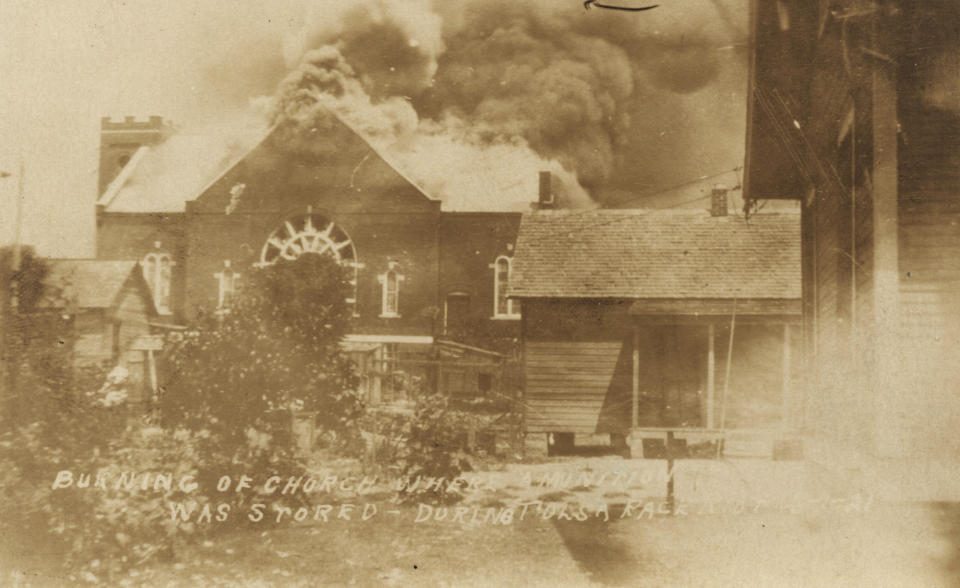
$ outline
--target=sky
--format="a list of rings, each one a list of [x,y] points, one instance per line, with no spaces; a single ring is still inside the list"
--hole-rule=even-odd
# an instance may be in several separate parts
[[[470,0],[434,3],[429,0],[274,0],[223,0],[196,2],[145,0],[2,0],[0,10],[0,171],[12,174],[0,180],[0,242],[12,241],[17,194],[23,189],[23,241],[52,257],[93,256],[99,117],[162,115],[188,133],[209,127],[244,126],[271,101],[283,103],[283,81],[300,75],[319,47],[337,56],[338,71],[356,79],[354,95],[412,128],[388,136],[401,160],[408,145],[412,167],[459,146],[468,160],[477,148],[492,156],[510,146],[530,155],[530,168],[518,172],[533,178],[536,166],[549,163],[567,168],[593,200],[604,206],[662,204],[661,190],[709,174],[712,178],[676,192],[676,203],[703,196],[713,182],[738,183],[733,167],[742,164],[746,89],[746,1],[737,0],[663,0],[657,9],[641,13],[614,13],[566,0]]]

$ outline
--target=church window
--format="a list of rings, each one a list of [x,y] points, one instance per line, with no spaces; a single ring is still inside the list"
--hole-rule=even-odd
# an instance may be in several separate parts
[[[214,275],[218,283],[218,301],[217,308],[218,312],[225,312],[230,308],[236,295],[238,282],[241,275],[232,269],[230,261],[226,260],[222,271],[218,272]]]
[[[515,319],[520,317],[520,302],[507,297],[509,283],[512,273],[512,259],[505,256],[498,257],[493,265],[494,273],[494,318],[506,318]]]
[[[341,265],[351,269],[350,285],[353,289],[347,299],[348,303],[354,306],[354,315],[356,316],[357,287],[359,279],[359,270],[364,265],[358,262],[355,246],[348,234],[340,227],[322,215],[314,213],[308,209],[308,214],[296,216],[288,219],[269,236],[261,251],[260,265],[270,265],[281,259],[293,260],[306,253],[330,256]]]
[[[390,262],[388,271],[378,277],[382,289],[381,300],[381,317],[399,317],[399,306],[400,284],[403,281],[404,277],[398,273],[396,262]]]
[[[143,275],[149,286],[158,312],[162,314],[170,314],[170,287],[173,261],[168,253],[149,253],[144,258],[142,262]]]

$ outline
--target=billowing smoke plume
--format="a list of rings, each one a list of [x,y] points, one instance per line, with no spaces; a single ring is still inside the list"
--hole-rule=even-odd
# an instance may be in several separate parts
[[[718,74],[716,47],[729,39],[708,32],[694,40],[659,31],[678,27],[694,16],[687,10],[641,20],[585,13],[579,3],[568,5],[542,0],[529,1],[477,0],[433,3],[427,0],[373,0],[361,3],[317,2],[314,15],[300,33],[287,40],[285,52],[292,71],[281,84],[273,106],[273,122],[291,122],[308,132],[331,109],[362,132],[432,194],[444,198],[448,206],[471,209],[523,207],[535,196],[537,172],[549,168],[562,178],[565,206],[590,206],[586,192],[601,189],[619,164],[622,168],[632,119],[678,109],[674,99],[698,91]],[[676,149],[672,157],[679,157],[695,133],[683,132],[658,146]],[[651,97],[651,104],[638,107],[639,97]]]

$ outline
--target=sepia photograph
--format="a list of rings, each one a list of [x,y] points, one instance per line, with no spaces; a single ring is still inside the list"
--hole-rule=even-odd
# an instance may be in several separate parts
[[[0,587],[133,586],[947,587],[960,585],[960,3],[951,0],[313,0],[5,0],[0,3]]]

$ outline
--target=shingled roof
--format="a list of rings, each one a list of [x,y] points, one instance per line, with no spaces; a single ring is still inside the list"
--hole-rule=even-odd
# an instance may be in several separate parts
[[[143,279],[137,263],[133,261],[114,261],[83,259],[49,259],[48,264],[48,272],[44,279],[45,293],[39,306],[58,308],[62,306],[74,306],[81,309],[96,308],[111,308],[117,301],[120,293],[129,279],[143,282],[140,286],[146,290],[145,299],[152,303],[146,283]]]
[[[799,214],[787,212],[754,215],[748,220],[735,216],[712,217],[706,210],[607,210],[589,211],[540,211],[524,215],[519,231],[508,295],[516,297],[658,299],[679,298],[799,299],[801,291],[801,239]]]

